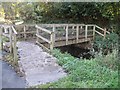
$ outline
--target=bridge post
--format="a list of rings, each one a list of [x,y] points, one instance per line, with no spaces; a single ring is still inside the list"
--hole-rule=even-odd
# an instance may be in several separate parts
[[[77,24],[76,33],[76,41],[78,44],[79,36],[79,26]]]
[[[66,45],[68,45],[68,24],[66,27]]]
[[[85,40],[87,40],[87,35],[88,27],[89,26],[85,25]]]
[[[16,34],[14,34],[14,43],[13,47],[14,51],[13,49],[14,53],[13,51],[14,57],[14,61],[17,60],[17,54],[16,41]]]
[[[50,44],[50,51],[53,50],[54,44],[54,32],[52,32],[50,36],[51,43]]]
[[[12,30],[10,26],[9,30],[10,34],[9,41],[10,39],[10,53],[13,53],[12,40]]]
[[[54,24],[53,27],[53,46],[55,42],[55,36],[56,38],[55,33],[55,28],[56,28]]]
[[[26,41],[26,26],[24,26],[24,38]]]
[[[2,35],[3,31],[1,26],[0,28],[0,49],[2,52],[3,48],[3,44]],[[0,53],[2,53],[1,51]]]
[[[93,27],[93,39],[95,39],[95,24]]]
[[[39,37],[38,39],[37,35],[39,35],[39,31],[37,27],[37,25],[35,26],[36,28],[36,42],[37,44]]]
[[[106,28],[104,28],[104,40],[106,36]]]

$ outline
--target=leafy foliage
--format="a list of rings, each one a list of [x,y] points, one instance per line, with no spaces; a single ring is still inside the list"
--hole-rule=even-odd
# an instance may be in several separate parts
[[[102,61],[107,61],[106,63],[110,64],[114,66],[116,66],[116,63],[115,65],[114,61],[117,55],[117,53],[113,53],[108,55],[109,56],[97,56],[97,58],[89,60],[84,59],[77,59],[67,53],[62,54],[60,51],[60,50],[55,49],[53,52],[53,55],[58,59],[58,63],[68,72],[68,76],[64,77],[64,78],[59,80],[59,81],[53,83],[49,83],[44,85],[35,86],[38,88],[117,88],[118,86],[118,72],[117,68],[114,70],[110,69],[108,64],[108,66]],[[109,61],[113,61],[113,63],[109,63]],[[111,60],[108,60],[109,59]]]
[[[103,53],[107,53],[113,50],[118,48],[118,35],[116,33],[112,33],[108,35],[107,34],[105,39],[104,40],[102,36],[97,36],[94,41],[94,47],[98,49],[98,51],[99,53],[101,49]]]

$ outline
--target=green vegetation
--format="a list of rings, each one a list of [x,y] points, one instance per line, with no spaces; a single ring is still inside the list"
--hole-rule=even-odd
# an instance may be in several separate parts
[[[94,42],[94,48],[98,49],[98,52],[102,52],[104,54],[108,54],[106,53],[113,52],[111,51],[118,48],[118,42],[119,38],[117,34],[115,33],[110,33],[112,34],[107,34],[104,40],[102,36],[96,36]]]
[[[114,27],[116,32],[120,35],[120,29],[119,25],[120,17],[120,2],[112,2],[102,3],[95,2],[97,3],[85,2],[57,2],[59,3],[51,2],[39,2],[35,3],[25,2],[8,2],[4,3],[0,3],[0,18],[4,18],[0,20],[4,21],[5,19],[15,22],[13,21],[18,20],[23,21],[28,24],[29,22],[30,24],[37,23],[84,23],[88,24],[88,23],[92,24],[96,24],[101,26],[102,27],[112,28],[112,31]]]
[[[118,65],[116,63],[118,59],[116,58],[117,56],[117,52],[116,50],[112,53],[105,56],[103,56],[100,54],[93,59],[88,60],[84,59],[77,59],[70,55],[71,54],[66,53],[62,54],[60,51],[60,50],[55,49],[53,52],[53,55],[57,58],[58,62],[58,64],[62,66],[66,71],[68,74],[65,78],[61,79],[58,81],[54,83],[50,83],[43,85],[35,86],[38,88],[117,88],[118,86]]]

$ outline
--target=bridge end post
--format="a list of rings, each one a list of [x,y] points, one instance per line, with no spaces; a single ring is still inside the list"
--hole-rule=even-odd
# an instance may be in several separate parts
[[[52,51],[54,46],[54,32],[52,32],[50,36],[51,43],[50,44],[50,51]]]
[[[14,57],[14,61],[18,60],[17,59],[17,50],[16,45],[17,41],[16,38],[16,34],[14,34],[14,43],[13,47],[14,51],[13,49],[14,53],[13,51]]]
[[[3,41],[2,36],[3,30],[2,29],[4,28],[0,27],[0,49],[2,52],[3,48]]]
[[[9,33],[10,37],[9,36],[10,43],[10,53],[12,54],[13,53],[12,40],[12,27],[10,27],[9,29],[10,35]]]

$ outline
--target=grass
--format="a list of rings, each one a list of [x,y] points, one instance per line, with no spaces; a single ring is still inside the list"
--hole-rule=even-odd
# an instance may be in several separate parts
[[[90,60],[84,59],[77,59],[67,53],[62,54],[59,50],[57,50],[57,49],[53,51],[53,55],[57,58],[58,62],[58,64],[62,66],[66,71],[68,74],[67,76],[57,81],[57,82],[45,84],[43,85],[39,85],[35,87],[38,88],[117,88],[118,86],[118,71],[116,63],[117,58],[116,60],[117,53],[114,53],[118,51],[114,51],[113,53],[106,55],[108,56],[97,55],[96,58]],[[112,65],[113,67],[109,66]]]

